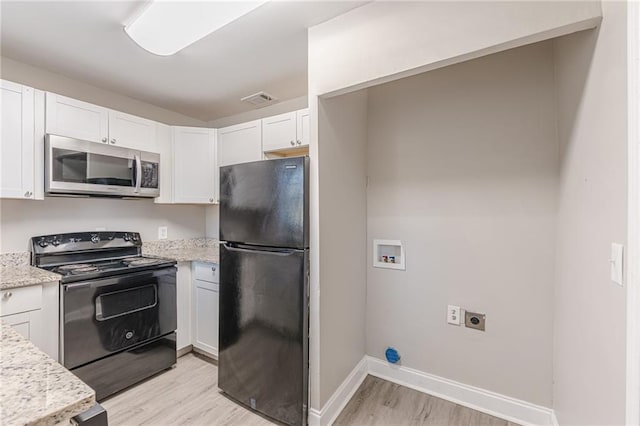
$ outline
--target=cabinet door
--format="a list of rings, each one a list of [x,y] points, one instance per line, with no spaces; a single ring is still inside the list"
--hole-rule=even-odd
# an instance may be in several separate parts
[[[160,196],[154,199],[155,203],[169,204],[173,202],[173,158],[172,135],[172,127],[161,123],[156,123],[156,132],[158,147],[158,152],[160,155],[160,164],[159,168],[160,178]]]
[[[262,120],[263,150],[265,152],[294,148],[298,145],[296,141],[296,112],[291,112],[271,117],[266,118]]]
[[[193,345],[197,348],[217,357],[218,353],[218,314],[219,292],[219,284],[198,280],[194,280],[194,295],[193,299],[194,311],[194,336]]]
[[[192,315],[192,298],[191,281],[192,283],[191,264],[188,262],[180,262],[177,264],[176,287],[177,319],[176,346],[178,351],[187,347],[192,344],[192,335],[191,331]]]
[[[214,129],[183,127],[173,127],[173,198],[175,203],[192,203],[196,204],[203,203],[210,204],[216,202],[216,179],[217,173]]]
[[[307,108],[296,112],[296,119],[297,123],[296,128],[296,134],[297,138],[296,141],[298,146],[309,146],[309,109]]]
[[[35,143],[34,128],[35,124],[34,113],[34,89],[6,81],[1,81],[1,125],[0,146],[1,150],[0,165],[0,198],[34,198],[34,147]]]
[[[109,143],[138,150],[152,152],[158,152],[158,144],[156,140],[156,122],[121,112],[109,110]]]
[[[42,326],[41,315],[41,310],[37,310],[33,311],[25,312],[4,316],[0,318],[4,323],[9,325],[20,334],[31,342],[40,349],[44,351],[43,344]]]
[[[48,133],[96,142],[108,143],[108,109],[70,98],[48,92],[46,95],[46,132]]]
[[[228,165],[262,160],[262,130],[261,119],[224,128],[218,129],[218,163],[219,167]]]

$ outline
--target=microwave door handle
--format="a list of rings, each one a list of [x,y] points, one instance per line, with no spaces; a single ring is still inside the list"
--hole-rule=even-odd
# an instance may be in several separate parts
[[[134,191],[135,193],[139,193],[141,189],[142,177],[142,171],[141,158],[140,154],[135,154],[136,170],[136,186]]]

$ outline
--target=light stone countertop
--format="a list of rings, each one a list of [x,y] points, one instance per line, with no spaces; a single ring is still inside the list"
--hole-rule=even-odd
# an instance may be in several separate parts
[[[174,260],[180,262],[194,262],[219,263],[219,240],[211,239],[197,238],[199,239],[157,241],[145,242],[143,245],[143,255],[157,257]]]
[[[155,249],[143,250],[144,255],[174,260],[178,262],[192,262],[219,263],[219,251],[218,247],[188,247],[186,248],[162,249]]]
[[[9,326],[0,321],[0,424],[4,426],[33,425],[46,426],[53,425],[71,418],[87,410],[95,404],[95,391],[69,371],[41,351]]]
[[[0,266],[0,290],[10,289],[45,283],[59,281],[61,276],[57,274],[38,268],[26,265],[20,266]]]

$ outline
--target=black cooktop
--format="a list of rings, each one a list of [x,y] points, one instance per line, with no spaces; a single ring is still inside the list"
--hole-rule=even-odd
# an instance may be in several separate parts
[[[42,268],[58,274],[62,276],[61,281],[65,283],[71,282],[82,281],[104,278],[112,276],[168,267],[175,265],[176,261],[158,258],[139,256],[126,257],[128,258],[109,260],[104,260],[91,262],[71,263],[61,265],[49,266],[39,266]]]

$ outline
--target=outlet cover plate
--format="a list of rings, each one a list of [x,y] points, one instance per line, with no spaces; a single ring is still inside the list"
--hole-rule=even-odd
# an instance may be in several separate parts
[[[485,331],[485,324],[486,318],[485,314],[478,313],[466,311],[465,314],[465,327],[471,328],[482,331]]]
[[[461,310],[460,306],[451,305],[447,305],[447,323],[453,325],[459,325],[461,324],[461,320],[460,316]]]
[[[166,226],[159,226],[158,229],[158,239],[161,240],[166,240],[168,237],[168,227]]]

